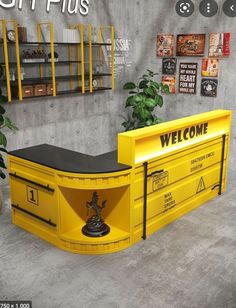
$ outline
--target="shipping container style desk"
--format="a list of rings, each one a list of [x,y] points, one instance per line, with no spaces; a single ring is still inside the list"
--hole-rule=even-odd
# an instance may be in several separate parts
[[[118,134],[118,151],[105,154],[95,157],[45,144],[14,151],[8,154],[13,223],[63,249],[76,253],[99,254],[114,252],[124,249],[143,239],[162,227],[225,191],[226,187],[227,167],[230,137],[231,111],[218,110],[124,133]],[[102,211],[102,216],[105,222],[110,228],[109,234],[101,237],[89,237],[83,234],[82,229],[92,214],[86,205],[92,199],[93,193],[97,192],[100,204],[107,199],[106,206]]]

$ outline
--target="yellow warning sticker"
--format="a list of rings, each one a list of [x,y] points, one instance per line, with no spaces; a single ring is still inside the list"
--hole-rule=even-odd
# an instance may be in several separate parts
[[[203,178],[202,176],[198,185],[197,192],[196,191],[197,194],[205,190],[206,189],[205,184]]]

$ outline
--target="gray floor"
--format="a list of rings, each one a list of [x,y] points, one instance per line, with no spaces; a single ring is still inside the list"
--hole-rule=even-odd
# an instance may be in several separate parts
[[[235,164],[236,166],[235,152],[231,158],[227,193],[201,207],[161,230],[144,241],[125,251],[111,255],[95,256],[74,255],[60,250],[11,224],[9,192],[8,187],[4,187],[4,209],[0,219],[0,300],[33,300],[33,308],[70,307],[122,307],[201,308],[236,307],[236,191],[235,187],[236,179]]]

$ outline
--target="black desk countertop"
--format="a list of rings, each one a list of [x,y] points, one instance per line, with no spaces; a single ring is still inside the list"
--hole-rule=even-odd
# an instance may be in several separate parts
[[[92,156],[73,151],[50,145],[46,144],[35,146],[14,151],[7,153],[10,155],[14,156],[48,167],[61,171],[65,172],[83,174],[93,174],[108,173],[124,171],[130,169],[131,167],[127,165],[117,163],[117,151],[107,153],[97,156]]]

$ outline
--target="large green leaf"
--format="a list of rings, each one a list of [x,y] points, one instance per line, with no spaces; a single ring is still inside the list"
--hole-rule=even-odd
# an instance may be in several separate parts
[[[147,108],[153,110],[156,106],[157,105],[156,100],[155,100],[151,98],[147,98],[145,101],[145,104]]]
[[[156,95],[156,93],[152,87],[147,87],[149,88],[144,89],[144,93],[148,96],[151,96],[152,97]]]
[[[6,112],[4,108],[0,103],[0,114],[2,115],[6,113],[4,112]]]
[[[4,126],[10,129],[10,130],[17,131],[18,129],[11,121],[8,117],[5,117],[4,120]]]
[[[153,81],[152,80],[151,85],[157,89],[158,91],[160,88],[160,86],[157,82]]]
[[[139,115],[139,119],[146,122],[148,120],[152,118],[152,116],[151,112],[144,108],[140,111]]]
[[[5,179],[6,177],[4,173],[0,170],[0,178]]]
[[[146,97],[141,94],[139,94],[135,96],[134,99],[135,102],[142,102],[144,99]]]
[[[167,85],[163,85],[163,91],[167,94],[169,94],[170,93],[169,86]]]
[[[1,131],[0,133],[0,145],[3,145],[5,148],[7,145],[7,140],[5,136]]]
[[[149,81],[148,80],[144,80],[144,79],[140,81],[139,85],[139,89],[144,89],[148,87],[147,84],[148,86]]]
[[[124,90],[133,90],[137,88],[137,87],[133,82],[130,82],[126,83],[123,87]]]
[[[134,102],[135,104],[134,97],[136,96],[132,96],[128,97],[128,99],[126,101],[126,107],[129,107],[133,105]]]
[[[158,104],[161,108],[162,107],[164,103],[163,99],[161,95],[156,95],[155,99],[157,106]]]

